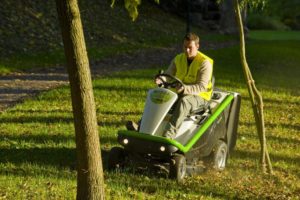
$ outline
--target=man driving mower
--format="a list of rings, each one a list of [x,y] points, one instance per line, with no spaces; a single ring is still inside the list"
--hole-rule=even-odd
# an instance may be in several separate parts
[[[176,77],[181,80],[184,84],[177,87],[175,91],[179,94],[179,98],[174,110],[171,118],[164,131],[163,136],[169,138],[174,139],[175,136],[178,129],[185,118],[187,116],[193,111],[200,108],[205,106],[208,101],[210,100],[212,92],[212,82],[213,64],[213,60],[199,51],[200,44],[199,37],[193,33],[189,33],[185,35],[183,42],[183,53],[178,54],[172,61],[170,65],[165,73]],[[138,125],[132,122],[128,122],[126,126],[130,130],[137,130]],[[156,76],[155,81],[156,85],[160,85],[164,82],[163,77]]]

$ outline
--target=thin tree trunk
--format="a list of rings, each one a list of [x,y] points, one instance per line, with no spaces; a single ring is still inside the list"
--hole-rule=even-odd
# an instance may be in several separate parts
[[[262,97],[260,93],[256,87],[246,59],[246,55],[245,44],[243,24],[238,0],[233,0],[235,1],[234,8],[235,6],[236,19],[238,24],[240,36],[240,52],[243,69],[244,74],[247,84],[248,90],[250,97],[254,114],[258,135],[261,147],[261,159],[262,169],[264,173],[268,170],[269,173],[273,173],[272,167],[268,151],[267,149],[265,133],[264,117],[263,110],[263,101]]]
[[[75,128],[76,136],[77,164],[77,199],[80,200],[84,199],[95,200],[100,200],[105,198],[104,189],[103,172],[97,121],[91,77],[82,26],[77,0],[56,0],[57,11],[62,31],[62,35],[63,39],[71,90],[71,94]]]

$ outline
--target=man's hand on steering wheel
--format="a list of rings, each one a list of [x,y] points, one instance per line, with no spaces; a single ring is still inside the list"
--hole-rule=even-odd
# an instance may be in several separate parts
[[[164,80],[160,77],[155,77],[155,81],[154,79],[155,84],[159,86],[160,88],[162,86],[165,81],[166,80]]]
[[[179,94],[183,93],[184,89],[184,85],[177,85],[176,90],[178,94]]]
[[[157,75],[156,75],[154,80],[156,84],[160,87],[168,88],[172,88],[176,89],[177,94],[178,93],[182,93],[184,90],[184,85],[182,81],[176,77],[168,74],[164,74],[162,73]]]

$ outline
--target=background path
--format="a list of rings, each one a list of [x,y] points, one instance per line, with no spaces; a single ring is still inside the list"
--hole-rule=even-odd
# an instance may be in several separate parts
[[[59,65],[58,67],[38,68],[19,73],[14,73],[7,75],[0,76],[0,112],[3,112],[5,109],[23,101],[24,99],[32,97],[43,91],[55,88],[62,85],[68,84],[68,76],[64,67]],[[90,64],[93,77],[100,76],[117,71],[147,68],[165,66],[169,63],[174,56],[181,51],[180,46],[174,46],[176,47],[164,48],[160,48],[141,50],[134,53],[111,56]],[[230,42],[218,43],[203,43],[201,48],[206,50],[226,47],[237,43],[235,41],[228,41]]]

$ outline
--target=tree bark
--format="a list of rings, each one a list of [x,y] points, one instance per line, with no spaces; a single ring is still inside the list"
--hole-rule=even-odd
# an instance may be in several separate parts
[[[246,80],[249,94],[251,99],[252,107],[254,114],[258,135],[261,147],[261,159],[260,159],[262,167],[263,172],[267,171],[272,174],[273,172],[271,163],[269,155],[267,148],[265,133],[264,115],[263,110],[263,101],[262,96],[256,87],[250,70],[246,59],[245,41],[244,36],[244,32],[243,23],[240,10],[239,4],[239,0],[234,0],[234,7],[240,35],[240,50],[241,60],[243,68],[244,76]]]
[[[222,0],[220,4],[220,11],[221,15],[220,24],[220,32],[221,34],[238,35],[239,31],[235,15],[234,2],[234,0]],[[244,7],[241,14],[244,30],[244,32],[247,36],[248,30],[248,29],[245,23],[247,16],[247,7]]]
[[[57,11],[61,27],[68,72],[70,84],[76,139],[77,163],[77,199],[102,200],[105,196],[104,189],[103,172],[101,155],[100,150],[100,145],[94,98],[90,71],[83,31],[78,4],[77,0],[56,0]]]

